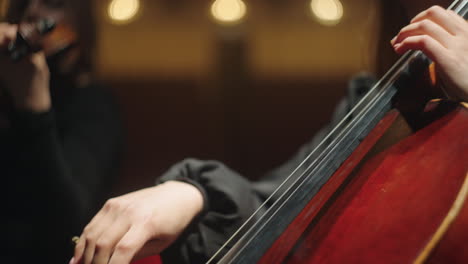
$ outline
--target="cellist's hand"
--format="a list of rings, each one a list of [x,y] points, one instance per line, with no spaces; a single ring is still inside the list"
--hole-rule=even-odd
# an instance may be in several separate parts
[[[402,54],[409,50],[421,50],[431,59],[436,63],[436,68],[439,76],[444,84],[445,91],[450,97],[454,97],[468,102],[468,22],[454,12],[442,8],[438,6],[434,6],[418,14],[410,23],[410,24],[403,28],[395,38],[391,42],[396,52]]]
[[[158,254],[176,240],[176,239],[202,209],[203,205],[203,197],[199,190],[191,184],[175,181],[168,182],[149,188],[144,189],[115,198],[109,200],[85,228],[76,247],[74,256],[70,263],[91,264],[126,264],[135,259]]]

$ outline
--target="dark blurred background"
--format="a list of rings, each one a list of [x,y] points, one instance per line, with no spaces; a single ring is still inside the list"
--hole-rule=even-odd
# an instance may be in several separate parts
[[[311,12],[311,0],[282,1],[274,0],[241,1],[237,0],[198,1],[178,0],[103,0],[94,2],[97,28],[96,70],[98,77],[110,87],[120,103],[127,134],[127,150],[121,178],[115,189],[115,195],[149,185],[172,164],[186,157],[220,160],[249,178],[256,178],[285,161],[322,126],[327,123],[336,104],[346,91],[347,82],[355,74],[362,71],[373,72],[378,10],[378,4],[370,0],[315,0],[318,14],[339,15],[342,6],[342,17],[337,20],[321,20]],[[212,10],[217,10],[218,17],[235,19],[244,4],[246,15],[237,21],[223,22],[215,19]],[[119,18],[132,17],[125,21],[112,20],[112,14]],[[136,10],[135,16],[131,16],[132,10]],[[224,6],[228,12],[223,14]]]
[[[336,104],[345,95],[347,84],[351,77],[360,72],[376,72],[378,18],[380,14],[386,14],[375,0],[299,0],[291,1],[269,0],[244,1],[238,0],[206,0],[200,1],[178,0],[91,0],[95,19],[82,17],[83,28],[96,28],[97,38],[93,58],[97,77],[111,89],[120,104],[126,132],[126,150],[121,176],[113,191],[115,195],[153,184],[155,178],[176,162],[188,157],[219,160],[249,178],[254,179],[284,162],[319,129],[327,123]],[[5,11],[7,1],[0,1],[0,10]],[[77,1],[77,8],[91,8]]]

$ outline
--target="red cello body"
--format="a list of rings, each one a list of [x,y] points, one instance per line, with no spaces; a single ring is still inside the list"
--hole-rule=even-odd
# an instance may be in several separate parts
[[[224,264],[248,264],[255,263],[268,264],[285,263],[289,264],[318,263],[468,263],[468,105],[445,100],[430,100],[436,98],[444,98],[442,83],[436,90],[435,65],[420,51],[409,51],[402,56],[349,113],[284,181],[265,204],[267,209],[247,221],[225,246],[231,248],[218,262]],[[468,15],[468,1],[455,1],[449,8],[466,19]]]
[[[440,109],[434,102],[426,111],[429,116],[436,114],[434,121],[410,136],[398,112],[394,110],[386,115],[352,154],[347,159],[262,257],[259,263],[450,263],[468,263],[468,202],[465,198],[468,194],[468,109],[461,104],[450,111]],[[376,149],[383,146],[386,149],[373,156]],[[393,141],[398,142],[390,146],[384,146]]]

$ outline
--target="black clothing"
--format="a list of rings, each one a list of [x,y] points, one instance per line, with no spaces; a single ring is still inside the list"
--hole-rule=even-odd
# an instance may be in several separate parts
[[[328,133],[351,109],[370,88],[375,83],[374,79],[366,75],[361,75],[351,81],[348,90],[348,96],[340,102],[336,108],[330,124],[318,132],[309,143],[305,144],[294,157],[280,167],[267,174],[256,182],[250,182],[221,163],[214,161],[203,161],[188,159],[174,166],[157,181],[159,183],[171,180],[180,180],[194,184],[204,194],[205,208],[201,214],[178,240],[161,254],[164,263],[205,263],[246,220],[273,192],[322,140]],[[278,197],[273,197],[273,201]]]
[[[120,156],[122,138],[121,133],[121,126],[116,106],[109,93],[97,84],[76,88],[68,78],[52,75],[51,82],[52,109],[44,113],[21,112],[11,109],[7,114],[8,124],[0,129],[0,174],[5,187],[2,193],[4,202],[2,222],[3,232],[1,254],[3,263],[67,263],[73,254],[72,236],[80,234],[83,226],[95,212],[96,207],[110,179],[116,175],[117,162]]]

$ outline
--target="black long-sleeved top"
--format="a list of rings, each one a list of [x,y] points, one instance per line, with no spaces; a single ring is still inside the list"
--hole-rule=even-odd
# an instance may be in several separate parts
[[[51,81],[52,109],[43,113],[22,112],[11,109],[4,117],[0,131],[0,174],[3,185],[2,198],[2,239],[1,254],[2,263],[67,263],[73,252],[71,237],[80,233],[85,223],[93,213],[112,177],[115,177],[121,150],[122,134],[117,108],[109,93],[100,86],[95,84],[77,88],[66,78],[53,75]]]
[[[375,81],[372,77],[361,75],[352,80],[348,87],[348,95],[337,105],[330,124],[322,129],[306,144],[302,147],[294,157],[278,168],[265,175],[258,182],[252,182],[233,171],[217,161],[203,161],[192,159],[185,160],[175,165],[156,182],[159,183],[171,180],[179,180],[193,184],[202,192],[205,202],[205,207],[202,213],[196,218],[185,232],[179,239],[161,254],[164,263],[205,263],[246,220],[275,190],[321,141],[325,136],[351,109],[368,90]],[[272,197],[271,203],[278,197]],[[228,250],[223,250],[222,256]],[[267,206],[262,209],[267,210]]]

